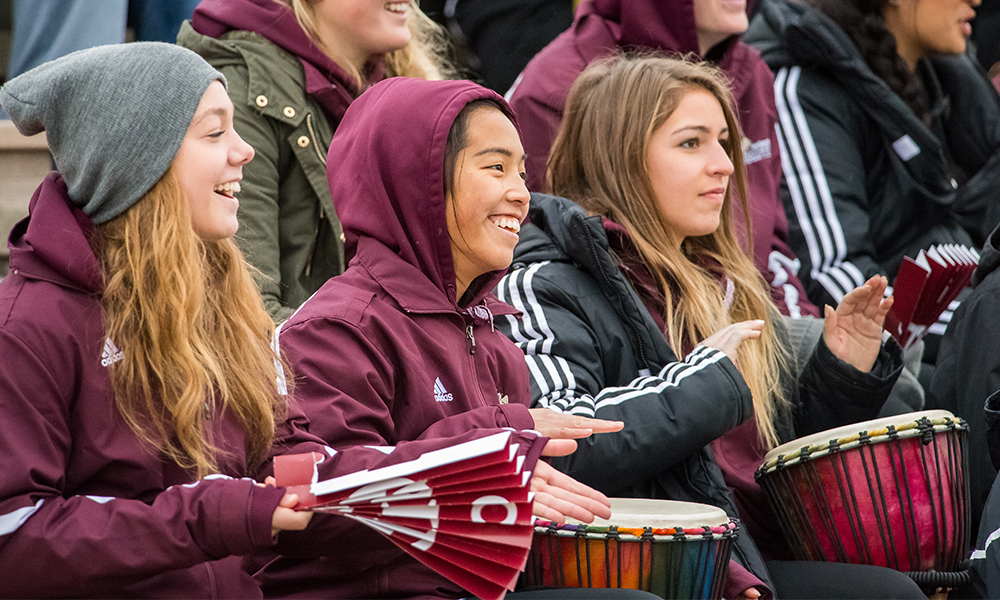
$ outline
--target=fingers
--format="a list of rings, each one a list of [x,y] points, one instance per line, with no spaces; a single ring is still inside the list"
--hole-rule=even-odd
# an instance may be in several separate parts
[[[285,494],[279,503],[279,506],[287,508],[293,508],[298,502],[298,494]]]
[[[723,351],[735,364],[738,347],[746,340],[759,338],[762,333],[765,324],[764,320],[752,320],[732,324],[719,330],[704,340],[701,344],[710,347]]]
[[[576,439],[588,437],[594,433],[599,433],[619,431],[624,427],[624,423],[619,421],[610,421],[560,413],[544,408],[528,409],[534,421],[534,429],[547,437],[555,439]]]
[[[271,476],[267,476],[264,483],[267,485],[276,487],[276,481],[275,477]]]
[[[566,517],[589,523],[597,516],[605,519],[610,517],[610,502],[605,495],[556,470],[546,463],[539,461],[535,466],[531,481],[531,489],[535,494],[535,502],[538,506],[534,511],[535,515],[552,520],[562,520]],[[554,510],[556,514],[549,512]]]
[[[838,323],[838,315],[837,310],[834,310],[830,305],[824,305],[824,313],[823,334],[825,339],[828,340],[835,334]]]
[[[550,439],[546,444],[542,451],[541,455],[551,457],[565,456],[573,453],[577,449],[578,445],[576,441],[571,439]]]

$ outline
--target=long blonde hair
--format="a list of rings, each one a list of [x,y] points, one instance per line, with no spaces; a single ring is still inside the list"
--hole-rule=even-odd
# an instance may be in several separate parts
[[[268,343],[273,326],[239,250],[232,241],[202,242],[192,229],[189,203],[170,169],[143,197],[124,213],[96,227],[92,242],[105,279],[101,302],[105,334],[121,351],[123,358],[109,367],[116,407],[131,429],[143,440],[182,467],[197,470],[199,477],[218,471],[223,452],[211,437],[210,419],[221,414],[232,414],[246,436],[245,458],[250,469],[256,468],[267,456],[274,437],[276,417],[281,418],[286,403],[277,386],[285,377],[284,367]]]
[[[387,76],[400,76],[434,80],[439,80],[453,77],[455,73],[454,69],[446,59],[449,39],[441,27],[420,10],[417,2],[411,1],[407,21],[412,37],[411,41],[404,47],[386,54],[384,58]],[[356,83],[360,92],[367,87],[364,75],[357,67],[342,57],[337,56],[319,37],[313,7],[314,0],[276,0],[291,7],[299,24],[316,46],[341,67]]]
[[[786,351],[775,334],[774,323],[780,318],[761,275],[748,255],[752,255],[746,181],[740,130],[726,82],[720,71],[710,65],[646,54],[617,57],[589,66],[570,88],[562,123],[548,160],[547,180],[552,192],[576,201],[591,214],[600,214],[623,226],[664,294],[665,336],[676,351],[701,340],[728,324],[753,319],[765,319],[765,332],[760,339],[740,345],[737,357],[738,368],[751,389],[761,442],[771,448],[778,442],[774,421],[787,402],[781,390],[780,375],[788,360]],[[727,153],[735,168],[725,196],[719,229],[709,235],[685,238],[679,249],[655,197],[648,169],[649,142],[655,131],[667,120],[687,93],[698,88],[710,92],[720,103],[730,132]],[[732,208],[735,183],[735,198],[742,204],[748,240],[745,249],[739,244]],[[734,294],[728,311],[719,279],[724,274],[734,285]]]

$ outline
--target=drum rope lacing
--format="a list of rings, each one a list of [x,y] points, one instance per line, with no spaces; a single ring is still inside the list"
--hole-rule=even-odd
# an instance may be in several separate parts
[[[805,461],[867,445],[919,436],[924,444],[929,444],[934,433],[958,429],[967,430],[968,426],[964,420],[958,417],[946,417],[934,419],[924,417],[916,421],[896,426],[890,425],[870,431],[861,431],[855,434],[806,446],[787,454],[782,454],[760,466],[757,471],[756,476],[799,463]]]

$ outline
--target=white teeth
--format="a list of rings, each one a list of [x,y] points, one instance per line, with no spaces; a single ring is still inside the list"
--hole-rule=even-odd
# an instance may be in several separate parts
[[[241,191],[240,182],[226,182],[228,183],[221,184],[214,187],[214,191],[222,193],[231,196]]]
[[[503,229],[507,229],[516,233],[519,233],[520,229],[520,224],[519,220],[512,218],[504,217],[500,217],[493,221],[496,226]]]
[[[386,9],[392,12],[401,13],[405,13],[410,2],[393,2],[391,3],[386,3],[385,6]]]

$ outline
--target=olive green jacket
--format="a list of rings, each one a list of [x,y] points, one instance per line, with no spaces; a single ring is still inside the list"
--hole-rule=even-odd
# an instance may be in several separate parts
[[[238,244],[249,263],[259,271],[255,276],[269,313],[276,322],[283,321],[328,279],[344,270],[344,239],[341,224],[335,212],[326,176],[326,155],[336,123],[329,123],[323,110],[306,95],[303,68],[299,60],[256,33],[244,31],[230,31],[218,39],[201,35],[186,21],[178,34],[178,44],[197,52],[227,77],[229,94],[235,106],[235,129],[255,150],[255,158],[244,167],[240,196]]]

